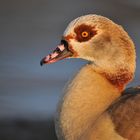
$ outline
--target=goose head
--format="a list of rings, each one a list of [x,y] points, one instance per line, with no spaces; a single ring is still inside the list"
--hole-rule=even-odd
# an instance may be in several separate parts
[[[82,16],[77,18],[71,22],[70,23],[64,32],[60,45],[50,54],[45,57],[41,60],[41,65],[46,64],[53,63],[59,60],[66,58],[81,58],[89,61],[93,68],[93,70],[101,74],[107,78],[110,82],[121,89],[123,89],[124,85],[126,85],[133,77],[135,69],[135,48],[133,43],[131,39],[121,26],[116,24],[112,21],[102,16],[96,15],[90,14],[92,15],[88,15]]]

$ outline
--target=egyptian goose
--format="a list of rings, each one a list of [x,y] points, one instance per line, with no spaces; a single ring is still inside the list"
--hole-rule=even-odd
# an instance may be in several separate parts
[[[58,111],[56,122],[56,130],[58,137],[58,139],[63,140],[140,140],[140,87],[134,88],[129,89],[124,91],[126,86],[133,78],[135,70],[135,48],[133,43],[131,39],[121,26],[118,25],[109,19],[105,17],[91,14],[92,15],[88,15],[82,16],[72,21],[68,26],[63,35],[60,45],[50,54],[41,60],[41,65],[46,64],[53,63],[59,60],[66,58],[81,58],[89,61],[77,74],[69,84],[65,90],[65,94],[59,106]]]

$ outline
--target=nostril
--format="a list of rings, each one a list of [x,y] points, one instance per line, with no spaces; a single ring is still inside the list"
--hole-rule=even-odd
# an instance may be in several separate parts
[[[65,45],[63,46],[68,47],[68,42],[65,40],[61,40],[61,45]]]
[[[54,52],[61,53],[62,52],[58,46],[54,51]]]

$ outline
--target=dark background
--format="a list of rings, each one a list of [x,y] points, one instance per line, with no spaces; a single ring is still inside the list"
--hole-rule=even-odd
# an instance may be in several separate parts
[[[0,0],[0,140],[56,140],[53,121],[54,113],[65,83],[82,65],[87,63],[82,60],[73,59],[69,60],[61,61],[52,65],[48,65],[43,67],[38,66],[40,59],[54,49],[59,42],[63,32],[69,22],[79,16],[91,13],[98,14],[108,17],[124,27],[135,42],[137,53],[137,67],[135,79],[129,86],[132,86],[140,84],[140,46],[139,48],[140,40],[140,1],[136,0],[128,0],[126,1],[120,0],[61,0],[57,1],[53,0]]]

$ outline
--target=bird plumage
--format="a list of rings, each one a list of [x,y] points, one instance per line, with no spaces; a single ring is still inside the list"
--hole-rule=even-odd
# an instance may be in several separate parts
[[[136,87],[134,88],[130,88],[125,90],[120,98],[115,101],[115,103],[109,107],[108,111],[114,124],[116,132],[120,135],[129,140],[140,140],[140,87]]]
[[[60,45],[51,54],[46,57],[42,59],[41,64],[48,63],[52,63],[67,57],[72,58],[81,58],[89,61],[89,63],[82,68],[80,70],[66,88],[64,97],[63,97],[58,110],[59,110],[56,121],[56,129],[59,139],[70,140],[140,140],[140,134],[139,136],[140,129],[139,125],[140,121],[139,117],[140,111],[139,104],[140,106],[140,95],[139,89],[137,95],[132,92],[137,90],[132,90],[131,94],[122,94],[125,87],[133,78],[135,70],[135,60],[136,56],[135,51],[135,47],[133,42],[129,36],[120,25],[118,25],[112,21],[105,17],[91,14],[91,15],[82,16],[74,20],[69,24],[64,33]]]

